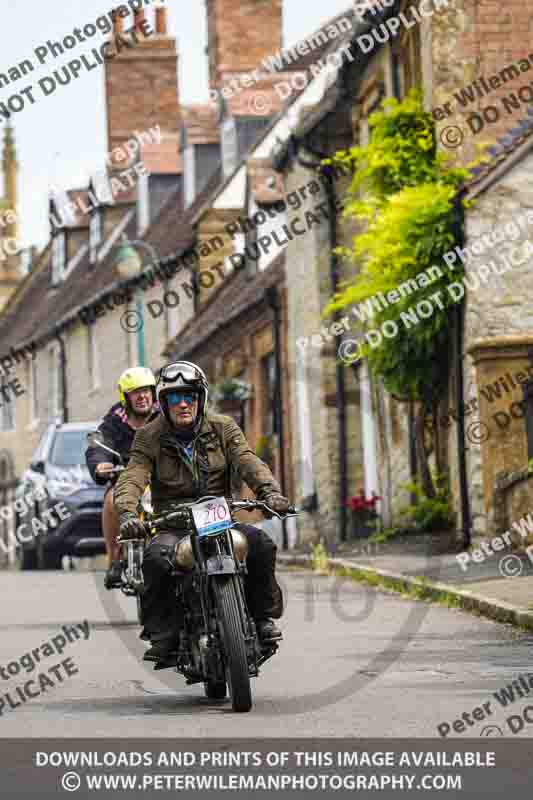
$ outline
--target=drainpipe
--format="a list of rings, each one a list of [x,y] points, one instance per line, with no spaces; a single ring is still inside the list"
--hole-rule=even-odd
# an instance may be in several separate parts
[[[55,336],[59,344],[60,350],[61,379],[62,393],[62,412],[63,422],[66,423],[69,421],[68,416],[67,389],[67,380],[66,369],[67,365],[66,350],[64,342],[59,333],[57,332]]]
[[[471,545],[471,521],[465,445],[465,432],[464,415],[457,414],[456,441],[458,459],[460,494],[461,513],[463,529],[463,545],[465,549]],[[463,367],[464,303],[455,304],[454,315],[453,357],[456,367],[456,378],[455,406],[458,410],[463,406],[464,388],[464,371]],[[454,205],[456,216],[455,230],[458,245],[461,249],[465,245],[464,226],[464,214],[461,199],[461,193],[454,198]]]
[[[345,368],[337,358],[335,367],[336,377],[336,390],[339,401],[337,407],[339,454],[339,468],[340,476],[338,501],[340,509],[340,540],[344,543],[347,539],[347,524],[348,520],[346,503],[348,494],[348,487],[346,433]],[[330,221],[329,229],[330,239],[330,259],[329,264],[330,282],[332,295],[337,293],[339,280],[338,259],[337,255],[333,252],[338,243],[337,214],[333,181],[330,173],[324,183],[327,196]],[[319,163],[306,161],[295,152],[296,160],[300,165],[317,171]],[[311,147],[304,137],[304,146],[312,155],[321,160],[328,157],[327,153],[322,153]],[[334,312],[333,319],[337,322],[340,318],[340,312]]]
[[[274,404],[276,424],[276,431],[279,437],[280,471],[280,480],[282,493],[287,496],[286,485],[284,433],[283,414],[281,384],[281,343],[280,320],[280,311],[281,307],[277,288],[274,286],[266,289],[264,294],[266,302],[273,312],[274,350],[275,360],[275,389]],[[284,551],[288,549],[288,536],[286,520],[282,519],[282,542]]]

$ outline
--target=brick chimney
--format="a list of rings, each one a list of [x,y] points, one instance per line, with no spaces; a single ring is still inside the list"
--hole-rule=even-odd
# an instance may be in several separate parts
[[[107,144],[109,152],[133,136],[134,131],[142,132],[159,125],[162,131],[177,135],[179,111],[176,39],[167,35],[166,8],[156,7],[154,15],[141,10],[124,20],[116,14],[109,52],[119,51],[112,57],[105,60],[105,79],[107,122]],[[146,37],[138,30],[145,20],[151,30]],[[135,38],[127,32],[135,28]]]
[[[245,73],[259,67],[263,58],[276,52],[282,47],[282,0],[206,0],[207,10],[209,72],[210,88],[218,88],[223,85],[236,73]]]

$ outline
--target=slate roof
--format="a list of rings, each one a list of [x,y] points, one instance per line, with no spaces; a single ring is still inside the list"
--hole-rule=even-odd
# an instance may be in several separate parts
[[[12,346],[16,348],[33,341],[43,341],[77,309],[94,302],[119,285],[124,286],[132,281],[121,281],[115,266],[116,253],[112,250],[108,256],[94,266],[90,265],[88,252],[57,289],[51,289],[51,243],[41,255],[34,269],[12,296],[0,318],[0,332],[1,350],[6,353]],[[176,190],[167,201],[143,238],[154,247],[160,259],[168,261],[176,258],[192,246],[195,240],[194,224],[204,207],[209,207],[211,197],[233,178],[223,179],[220,167],[186,212],[180,213],[182,206],[181,189]],[[281,260],[251,281],[238,272],[227,283],[179,335],[180,344],[205,339],[221,323],[217,313],[223,308],[222,318],[227,321],[239,316],[243,311],[261,300],[263,289],[280,279],[279,272]],[[334,50],[345,38],[340,36],[323,44],[289,64],[284,64],[284,72],[304,70],[330,50]],[[135,213],[124,232],[128,239],[137,239]],[[353,18],[351,9],[327,21],[319,30],[323,30],[343,17]],[[280,110],[267,130],[286,112]],[[124,204],[124,216],[135,208]],[[288,103],[295,101],[300,92],[293,92]],[[281,79],[284,73],[273,73],[273,79]],[[318,31],[304,38],[315,36]],[[265,135],[266,131],[262,131],[259,138]],[[236,294],[239,300],[231,299]],[[261,190],[270,188],[262,185]],[[206,109],[205,124],[208,116]]]
[[[210,338],[214,336],[223,328],[238,321],[240,317],[254,307],[264,302],[264,293],[266,289],[283,281],[285,257],[281,252],[267,269],[254,275],[252,279],[247,275],[247,270],[243,269],[235,272],[202,308],[200,313],[195,316],[166,347],[164,353],[171,358],[184,358],[191,354]]]
[[[466,184],[468,195],[478,194],[486,187],[493,175],[496,180],[495,172],[499,170],[500,166],[504,168],[506,163],[510,169],[514,160],[513,155],[518,159],[521,155],[525,156],[533,147],[533,106],[529,106],[527,111],[527,115],[505,134],[499,138],[495,144],[488,148],[486,152],[490,159],[485,163],[471,170],[472,177]]]

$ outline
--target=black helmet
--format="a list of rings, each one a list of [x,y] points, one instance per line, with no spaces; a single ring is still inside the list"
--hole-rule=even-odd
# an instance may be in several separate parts
[[[168,404],[165,397],[171,391],[187,389],[199,394],[198,412],[193,428],[195,432],[200,428],[207,406],[209,385],[205,374],[197,365],[187,361],[176,361],[165,366],[161,369],[156,386],[156,398],[167,420],[172,424],[168,411]]]

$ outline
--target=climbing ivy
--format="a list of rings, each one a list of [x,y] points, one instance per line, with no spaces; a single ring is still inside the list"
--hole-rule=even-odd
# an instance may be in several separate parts
[[[461,267],[452,270],[443,262],[443,255],[457,244],[458,216],[457,188],[471,175],[469,168],[450,167],[446,156],[438,153],[432,116],[424,110],[421,90],[414,90],[401,102],[390,98],[369,118],[370,140],[369,145],[338,152],[324,163],[348,167],[353,176],[345,199],[343,216],[357,221],[362,231],[354,236],[351,248],[337,248],[336,253],[358,266],[356,274],[339,286],[339,291],[324,311],[326,315],[345,309],[381,293],[385,296],[400,285],[419,276],[419,289],[380,311],[375,311],[366,327],[376,329],[389,320],[397,325],[398,333],[392,338],[383,337],[379,346],[363,345],[362,350],[373,373],[382,378],[386,389],[404,398],[422,402],[426,408],[432,405],[441,390],[446,373],[442,363],[448,351],[449,309],[454,301],[446,286],[462,277]],[[401,317],[423,300],[430,300],[435,311],[427,318],[420,318],[416,324],[406,325]],[[421,274],[433,266],[439,267],[442,275],[425,286]],[[439,291],[439,305],[429,297]]]

